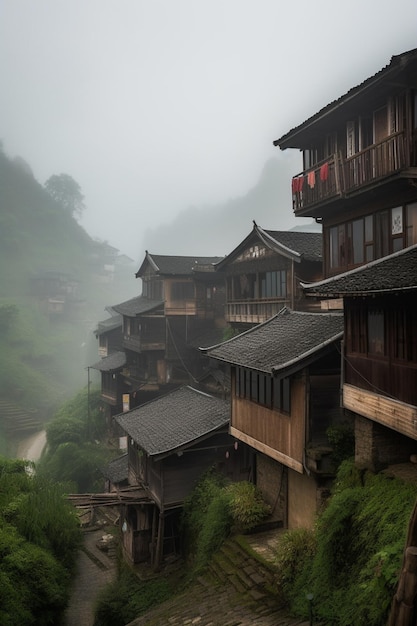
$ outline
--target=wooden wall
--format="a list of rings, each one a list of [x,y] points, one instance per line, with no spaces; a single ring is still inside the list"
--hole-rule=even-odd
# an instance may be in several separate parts
[[[291,385],[291,414],[287,414],[256,404],[245,399],[232,396],[232,403],[231,434],[237,437],[249,445],[289,467],[303,473],[303,453],[305,442],[305,392],[305,379],[300,377],[293,377]]]

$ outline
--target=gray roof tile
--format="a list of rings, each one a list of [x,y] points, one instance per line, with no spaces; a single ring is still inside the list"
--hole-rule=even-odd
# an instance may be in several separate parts
[[[280,313],[261,324],[219,345],[204,349],[208,356],[232,364],[268,373],[292,367],[298,362],[302,368],[302,362],[305,358],[341,337],[343,332],[343,313],[310,313],[294,311],[283,309]]]
[[[104,357],[99,361],[93,365],[90,366],[90,368],[98,370],[102,372],[110,372],[118,370],[122,368],[126,363],[126,354],[121,351],[117,351],[106,357]]]
[[[146,265],[151,264],[157,274],[162,275],[175,275],[188,276],[195,275],[199,265],[204,267],[213,266],[214,271],[214,264],[221,260],[221,257],[178,256],[151,254],[147,251],[144,261],[136,274],[136,278],[141,276]]]
[[[390,63],[358,85],[352,88],[346,93],[337,99],[325,106],[315,114],[298,126],[292,129],[280,138],[272,142],[275,146],[279,145],[283,149],[291,147],[300,147],[297,135],[304,130],[339,107],[346,101],[350,101],[355,97],[361,95],[362,92],[377,82],[393,80],[392,74],[411,73],[412,64],[416,62],[417,56],[417,49],[413,49],[391,57]]]
[[[128,456],[129,455],[125,454],[113,460],[106,466],[102,472],[105,478],[109,479],[114,485],[121,482],[127,480],[128,476]]]
[[[267,230],[263,229],[254,222],[254,226],[252,230],[238,245],[233,251],[217,263],[216,269],[222,270],[246,249],[251,246],[260,241],[268,248],[279,255],[283,255],[298,261],[304,260],[322,262],[322,234],[314,232],[292,231],[283,231]]]
[[[128,317],[133,317],[145,313],[163,305],[165,303],[162,301],[149,299],[141,295],[119,304],[112,306],[113,310],[119,313]]]
[[[417,244],[386,257],[381,258],[350,271],[312,284],[302,284],[306,295],[320,297],[341,297],[345,295],[363,295],[387,292],[411,291],[417,289]]]
[[[171,393],[153,400],[130,411],[116,416],[115,420],[128,435],[150,456],[165,454],[190,445],[198,439],[206,436],[229,424],[230,408],[228,402],[196,390],[187,385]]]

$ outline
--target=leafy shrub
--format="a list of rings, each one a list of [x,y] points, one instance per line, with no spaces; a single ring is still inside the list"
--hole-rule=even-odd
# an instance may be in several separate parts
[[[343,461],[354,457],[355,449],[355,440],[354,429],[351,424],[344,423],[331,426],[326,431],[327,438],[333,449],[332,457],[337,467],[342,461]]]
[[[118,579],[101,591],[96,604],[94,626],[123,626],[151,607],[163,602],[171,596],[171,590],[167,581],[163,578],[159,578],[148,581],[141,581],[131,570],[128,565],[122,563]]]
[[[77,518],[72,508],[66,502],[58,485],[52,485],[27,472],[28,463],[24,461],[0,458],[0,623],[5,626],[31,626],[35,624],[42,626],[51,626],[59,623],[69,595],[70,574],[75,562],[76,550],[80,541],[80,532]]]
[[[199,572],[206,566],[214,552],[218,549],[230,533],[232,529],[239,532],[250,529],[262,520],[269,512],[269,508],[262,500],[259,491],[251,484],[247,482],[233,483],[226,483],[224,477],[210,470],[200,481],[184,505],[182,520],[182,533],[186,555],[193,563],[193,573]]]
[[[333,494],[326,508],[318,520],[316,530],[316,552],[308,558],[300,572],[296,573],[290,597],[293,612],[308,617],[308,608],[305,594],[311,591],[314,595],[314,606],[317,619],[323,623],[341,626],[378,626],[386,622],[387,613],[396,585],[401,565],[408,523],[417,493],[415,485],[381,475],[361,474],[352,463],[344,462],[340,468]]]
[[[275,557],[275,563],[277,570],[277,584],[281,597],[288,602],[299,591],[294,589],[296,581],[300,587],[300,578],[303,578],[304,569],[310,564],[316,550],[316,544],[315,531],[308,529],[301,528],[287,531],[281,536],[276,548]]]
[[[270,506],[265,503],[259,490],[251,483],[245,481],[233,483],[224,488],[229,502],[229,510],[233,521],[234,531],[241,532],[249,531],[261,522],[270,514],[271,510]]]

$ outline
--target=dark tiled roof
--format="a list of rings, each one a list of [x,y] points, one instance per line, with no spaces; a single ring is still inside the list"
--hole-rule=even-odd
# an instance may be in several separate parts
[[[127,480],[128,476],[128,456],[129,455],[125,454],[113,460],[112,460],[102,472],[105,478],[109,479],[113,484],[116,484]]]
[[[199,265],[205,267],[213,265],[219,261],[222,257],[177,256],[161,255],[157,255],[146,252],[146,257],[135,276],[139,278],[142,274],[145,267],[148,263],[152,266],[157,274],[162,275],[175,275],[188,276],[195,275]]]
[[[217,346],[212,347],[205,350],[208,356],[232,364],[269,373],[279,370],[283,370],[297,363],[302,367],[302,362],[305,358],[341,337],[343,330],[343,313],[309,313],[292,311],[284,308],[280,313],[263,323]]]
[[[98,336],[115,329],[122,326],[122,317],[118,314],[98,323],[98,326],[94,333]]]
[[[417,289],[417,245],[410,247],[383,258],[374,261],[350,271],[315,283],[302,285],[307,295],[319,297],[341,297],[345,295],[363,295],[387,292],[396,292]]]
[[[112,306],[113,310],[121,314],[129,317],[133,317],[144,313],[152,310],[160,306],[163,306],[164,302],[159,300],[152,300],[147,298],[143,296],[138,296],[122,303]]]
[[[206,436],[223,427],[228,425],[230,412],[229,403],[213,396],[198,391],[186,385],[175,391],[115,417],[116,421],[127,434],[150,456],[158,455],[170,452],[189,445],[198,439]]]
[[[352,88],[345,94],[324,107],[318,112],[296,127],[291,130],[280,138],[274,141],[273,144],[278,145],[283,149],[291,147],[299,147],[297,140],[294,137],[305,129],[330,113],[346,101],[349,101],[361,94],[367,88],[379,81],[393,79],[392,73],[409,72],[408,65],[415,63],[417,56],[417,48],[398,55],[392,56],[390,63],[375,74],[356,86]]]
[[[322,262],[322,234],[309,232],[295,231],[281,231],[267,230],[263,229],[254,222],[254,226],[252,230],[232,252],[218,262],[216,266],[216,270],[222,270],[249,247],[260,241],[268,248],[277,253],[293,259],[297,261],[306,260]]]
[[[104,357],[99,361],[93,365],[89,366],[93,369],[98,370],[102,372],[110,372],[118,370],[122,368],[126,363],[126,354],[121,351],[117,351],[106,357]]]
[[[322,233],[316,233],[296,231],[278,231],[266,230],[265,232],[279,244],[298,254],[307,260],[320,261],[322,260]]]

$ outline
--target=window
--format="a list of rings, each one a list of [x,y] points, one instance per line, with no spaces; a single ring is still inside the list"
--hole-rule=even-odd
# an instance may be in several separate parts
[[[290,414],[290,380],[287,376],[287,378],[274,378],[273,397],[273,406],[277,409]]]
[[[249,370],[249,369],[239,367],[236,368],[235,387],[235,393],[237,397],[245,398],[254,402],[268,407],[272,407],[272,378],[267,374]]]
[[[344,267],[346,263],[345,258],[345,225],[341,225],[330,228],[329,239],[329,253],[330,269],[336,269]]]
[[[171,287],[171,299],[177,301],[190,299],[194,298],[194,284],[190,282],[174,282]]]
[[[406,206],[406,246],[410,246],[417,243],[417,203],[413,203]]]
[[[384,356],[385,352],[385,335],[384,312],[381,310],[374,310],[370,309],[368,312],[368,325],[367,329],[368,337],[368,353],[375,355]]]
[[[279,271],[274,271],[262,273],[260,277],[261,290],[260,297],[263,298],[286,297],[286,270],[281,270]]]
[[[417,311],[413,308],[398,308],[394,312],[394,326],[395,330],[394,345],[394,357],[400,360],[417,361]]]

